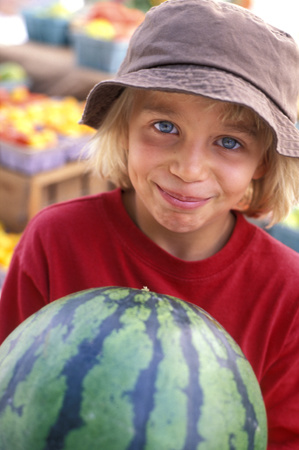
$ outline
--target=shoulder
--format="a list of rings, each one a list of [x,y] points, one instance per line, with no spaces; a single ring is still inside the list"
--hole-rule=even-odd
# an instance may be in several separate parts
[[[244,218],[242,218],[242,228],[247,230],[248,235],[251,237],[247,250],[249,254],[261,271],[268,272],[274,276],[279,274],[283,274],[286,276],[289,274],[294,274],[299,272],[299,253],[285,243],[285,239],[282,241],[277,235],[265,230],[254,224],[250,223]],[[293,232],[290,229],[290,234]]]
[[[120,191],[115,190],[90,196],[86,196],[48,206],[35,215],[28,224],[23,234],[20,245],[32,246],[34,248],[39,245],[43,247],[51,246],[55,244],[69,242],[87,237],[93,238],[93,234],[101,233],[99,232],[107,227],[108,220],[106,211],[110,205],[118,205],[121,201]],[[117,206],[113,207],[117,211]]]

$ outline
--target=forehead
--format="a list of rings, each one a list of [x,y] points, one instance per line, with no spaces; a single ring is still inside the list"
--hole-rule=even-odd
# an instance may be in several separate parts
[[[174,108],[175,110],[177,104],[194,105],[200,109],[215,110],[223,120],[228,119],[233,120],[238,122],[245,121],[254,125],[258,117],[253,111],[246,107],[238,104],[213,99],[199,95],[160,91],[148,90],[135,90],[135,104],[144,109],[167,108]]]
[[[208,107],[210,105],[218,103],[219,105],[223,102],[212,100],[203,96],[181,93],[160,91],[150,90],[137,90],[136,93],[136,100],[140,106],[145,107],[157,107],[161,105],[168,105],[174,107],[177,103],[196,104],[203,107]]]

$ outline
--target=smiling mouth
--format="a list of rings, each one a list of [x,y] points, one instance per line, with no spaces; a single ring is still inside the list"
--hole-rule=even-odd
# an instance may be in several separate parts
[[[198,198],[200,197],[185,196],[181,195],[181,194],[170,191],[165,190],[159,186],[157,185],[159,191],[163,198],[171,204],[180,208],[187,209],[194,209],[202,206],[207,203],[210,199],[212,197]]]

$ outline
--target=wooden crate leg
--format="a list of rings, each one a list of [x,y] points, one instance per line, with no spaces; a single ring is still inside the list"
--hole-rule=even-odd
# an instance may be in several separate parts
[[[34,178],[33,178],[31,183],[28,202],[28,217],[29,221],[41,208],[42,200],[42,187],[39,182],[35,182]]]

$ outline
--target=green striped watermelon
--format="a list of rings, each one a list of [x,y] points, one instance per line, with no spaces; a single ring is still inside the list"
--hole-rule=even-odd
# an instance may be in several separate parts
[[[179,299],[142,290],[124,288],[106,287],[83,291],[51,303],[22,323],[6,340],[0,348],[0,450],[142,450],[188,450],[265,449],[267,438],[266,414],[259,386],[251,367],[238,346],[217,322],[203,310]]]

